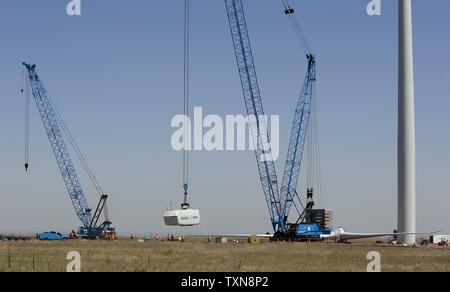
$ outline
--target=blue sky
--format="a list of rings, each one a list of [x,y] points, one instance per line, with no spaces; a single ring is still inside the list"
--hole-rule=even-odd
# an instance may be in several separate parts
[[[64,9],[69,0],[5,0],[0,2],[0,96],[2,103],[0,110],[0,195],[0,231],[42,231],[50,229],[68,231],[79,224],[60,176],[34,104],[31,113],[31,171],[26,174],[23,169],[24,127],[24,99],[20,94],[22,61],[37,63],[38,72],[105,190],[111,194],[110,213],[120,232],[168,232],[162,221],[162,213],[171,201],[177,205],[182,199],[182,156],[170,148],[171,118],[183,110],[183,0],[155,1],[83,0],[82,17],[68,17]],[[343,226],[355,231],[389,231],[395,228],[396,222],[397,12],[396,1],[383,0],[382,16],[370,17],[365,13],[369,0],[330,1],[321,0],[297,0],[295,7],[310,44],[317,56],[319,112],[323,178],[322,206],[334,210],[336,227]],[[413,1],[415,62],[417,142],[417,194],[418,230],[450,230],[449,194],[450,186],[450,82],[450,2],[445,0]],[[193,206],[201,209],[203,226],[183,232],[265,232],[271,229],[253,154],[249,152],[196,152],[191,155],[191,188]],[[306,69],[306,62],[278,0],[248,0],[244,2],[266,114],[280,114],[281,142],[281,157],[285,155],[294,106]],[[191,61],[191,106],[202,106],[205,114],[244,114],[244,105],[223,0],[193,0],[192,4]],[[97,203],[97,197],[78,167],[91,207]],[[279,177],[284,163],[281,159],[277,163]]]

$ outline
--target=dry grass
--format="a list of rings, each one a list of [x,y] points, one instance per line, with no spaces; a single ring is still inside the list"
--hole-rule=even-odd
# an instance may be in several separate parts
[[[226,244],[208,243],[206,239],[189,239],[184,243],[161,241],[157,242],[153,241],[141,243],[122,238],[119,242],[89,241],[40,242],[34,240],[30,242],[0,242],[0,272],[31,271],[45,272],[54,271],[65,271],[67,263],[66,256],[69,251],[78,251],[81,255],[82,271],[91,272],[117,271],[146,272],[157,272],[162,271],[175,272],[265,272],[278,271],[282,272],[293,271],[349,271],[360,272],[365,271],[368,263],[366,259],[367,253],[371,251],[379,251],[382,257],[382,271],[450,271],[450,249],[440,248],[408,248],[377,245],[371,242],[361,242],[350,245],[318,243],[273,243],[267,242],[253,245],[245,243],[238,244],[230,243]]]

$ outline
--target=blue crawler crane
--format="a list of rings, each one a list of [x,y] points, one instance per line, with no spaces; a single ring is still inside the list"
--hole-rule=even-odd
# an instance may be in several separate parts
[[[312,185],[307,188],[306,200],[302,201],[297,192],[297,186],[311,118],[314,86],[316,81],[316,56],[312,53],[301,32],[298,22],[293,18],[294,10],[286,1],[282,1],[285,6],[285,13],[289,18],[298,36],[302,47],[306,54],[308,66],[306,75],[295,112],[281,187],[279,189],[277,176],[271,152],[270,142],[267,129],[267,123],[264,113],[261,96],[243,5],[241,0],[225,0],[226,9],[228,17],[246,108],[248,116],[253,118],[254,122],[250,123],[250,130],[255,146],[256,159],[262,185],[274,233],[273,239],[298,241],[309,240],[319,240],[321,234],[331,234],[331,210],[314,209],[314,203],[313,199],[314,189]],[[298,215],[298,219],[290,224],[288,220],[293,205]]]
[[[102,224],[98,224],[101,215],[104,210],[107,214],[106,205],[106,201],[108,197],[104,193],[79,149],[69,130],[56,109],[41,80],[36,71],[36,65],[23,64],[27,70],[32,93],[57,163],[59,169],[76,213],[82,224],[77,233],[79,237],[92,239],[99,238],[105,238],[105,234],[109,235],[114,234],[115,238],[115,229],[111,227],[111,223],[105,214],[106,219]],[[94,214],[92,215],[84,192],[82,188],[63,136],[63,131],[84,167],[101,197]],[[27,160],[25,165],[26,171],[30,167]]]

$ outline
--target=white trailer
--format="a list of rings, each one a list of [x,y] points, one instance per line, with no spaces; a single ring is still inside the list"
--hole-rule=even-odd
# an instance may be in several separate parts
[[[450,241],[450,235],[433,235],[432,238],[432,243],[437,245],[438,244],[443,243],[441,242],[445,242],[449,243]]]

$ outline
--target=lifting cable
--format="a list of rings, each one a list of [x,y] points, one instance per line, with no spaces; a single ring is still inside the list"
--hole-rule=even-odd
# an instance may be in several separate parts
[[[67,126],[56,107],[56,106],[49,94],[47,92],[47,96],[51,106],[53,109],[60,126],[65,134],[76,155],[81,162],[91,181],[97,191],[100,195],[104,194],[103,190],[98,182],[85,158]],[[22,71],[22,86],[21,93],[24,94],[25,92],[25,167],[27,171],[29,164],[29,149],[30,117],[30,88],[31,86],[29,78],[24,78],[24,71]],[[24,83],[26,82],[25,91],[24,88]]]
[[[55,104],[50,96],[47,91],[47,96],[51,106],[55,113],[56,118],[59,124],[77,157],[80,161],[90,180],[92,184],[101,197],[105,194],[101,186],[97,180],[87,161],[81,151],[77,143],[73,137],[69,129],[57,109]],[[21,93],[25,95],[25,168],[27,172],[29,167],[30,153],[29,141],[30,125],[30,93],[31,83],[29,79],[24,77],[24,69],[22,69],[22,86]],[[104,216],[106,221],[109,221],[109,219],[107,203],[105,203],[104,210]],[[24,90],[24,82],[26,85]]]
[[[92,184],[100,196],[105,194],[101,186],[97,180],[87,161],[81,151],[76,141],[73,137],[68,127],[62,118],[62,117],[57,109],[55,104],[49,94],[47,94],[49,101],[55,112],[58,121],[65,135],[68,140],[70,145],[81,163],[89,178]],[[107,203],[105,203],[104,210],[104,216],[106,221],[109,221],[109,219]]]
[[[308,132],[307,153],[307,188],[314,188],[315,192],[315,195],[317,195],[318,201],[321,202],[322,200],[321,196],[322,192],[322,181],[320,163],[320,154],[319,131],[319,123],[317,106],[317,102],[316,83],[314,83],[313,95],[312,98],[311,117],[310,128]]]
[[[53,101],[49,95],[48,98],[56,114],[56,116],[66,137],[67,138],[77,157],[80,161],[82,165],[89,177],[89,178],[99,194],[101,195],[104,194],[102,189],[100,185],[96,179],[91,169],[81,151],[78,145],[72,135],[70,131],[56,107]]]
[[[184,204],[188,204],[187,199],[188,192],[189,174],[189,167],[188,142],[190,139],[188,138],[189,132],[188,126],[189,108],[189,75],[190,43],[190,11],[189,0],[185,0],[185,4],[184,39],[184,106],[185,128],[184,138],[183,161],[183,178],[184,200]]]
[[[307,174],[306,183],[308,188],[314,188],[321,206],[322,204],[322,177],[320,165],[320,155],[319,132],[317,104],[316,87],[316,82],[314,82],[313,97],[312,95],[311,119],[310,128],[308,132],[307,145]],[[295,14],[295,10],[288,0],[281,0],[285,13],[288,17],[302,49],[306,55],[314,54],[308,43],[307,39],[304,34],[299,21]],[[315,77],[317,78],[317,73]]]
[[[24,167],[25,165],[25,170],[28,171],[30,158],[29,155],[29,148],[30,141],[29,137],[30,129],[30,100],[29,79],[24,77],[26,76],[25,75],[24,68],[22,68],[22,81],[21,94],[25,96],[25,162]],[[25,85],[25,89],[24,91],[24,87]]]
[[[319,122],[317,102],[317,96],[316,83],[314,83],[313,107],[314,109],[313,115],[314,135],[314,140],[313,144],[315,148],[315,153],[314,157],[315,161],[315,168],[316,172],[315,174],[317,190],[317,194],[318,200],[320,204],[319,206],[321,209],[323,205],[322,202],[322,197],[323,192],[322,185],[322,174],[320,160],[321,162],[321,156],[319,136]],[[317,77],[317,71],[316,74]]]
[[[51,97],[47,91],[47,96],[50,104],[54,111],[57,120],[70,145],[81,163],[89,178],[92,184],[101,197],[105,194],[101,186],[97,180],[87,161],[81,151],[77,143],[73,137],[70,131],[59,112],[54,102]],[[25,78],[23,68],[22,70],[22,87],[21,91],[22,95],[25,91],[25,137],[25,169],[28,170],[29,166],[29,161],[30,157],[29,152],[30,147],[29,146],[30,118],[30,99],[31,83],[29,78]],[[109,221],[107,203],[105,203],[104,210],[104,216],[106,221]],[[24,91],[24,80],[26,81],[26,86]]]
[[[287,15],[296,35],[300,45],[305,54],[308,55],[312,54],[312,52],[311,48],[308,44],[306,37],[301,28],[300,22],[298,20],[295,16],[295,10],[289,2],[288,0],[281,0],[282,6],[283,4],[285,14]]]
[[[64,133],[75,153],[77,157],[80,161],[82,165],[89,177],[89,178],[99,194],[101,195],[104,194],[103,190],[97,180],[86,160],[81,151],[77,143],[73,137],[70,131],[56,107],[55,104],[49,95],[48,96],[49,101],[55,112],[60,125]]]

